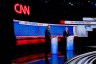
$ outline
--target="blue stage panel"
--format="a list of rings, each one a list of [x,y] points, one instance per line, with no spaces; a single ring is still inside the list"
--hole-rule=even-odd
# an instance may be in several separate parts
[[[45,34],[45,32],[46,26],[37,26],[27,25],[19,24],[19,22],[14,22],[14,31],[16,36],[44,36]],[[65,29],[67,27],[69,28],[69,31],[70,35],[73,35],[73,26],[64,26],[56,25],[51,25],[50,32],[52,36],[63,36],[63,32]]]

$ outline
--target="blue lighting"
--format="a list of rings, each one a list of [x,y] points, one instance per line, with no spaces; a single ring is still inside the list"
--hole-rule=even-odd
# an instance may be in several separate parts
[[[96,6],[96,2],[94,5]]]
[[[16,36],[44,36],[45,35],[45,31],[46,27],[44,26],[36,26],[26,25],[22,25],[17,22],[14,22],[14,28],[15,30],[14,31]],[[65,29],[67,27],[69,28],[70,35],[73,35],[73,26],[53,26],[53,24],[50,29],[51,35],[54,36],[63,36],[63,32]]]

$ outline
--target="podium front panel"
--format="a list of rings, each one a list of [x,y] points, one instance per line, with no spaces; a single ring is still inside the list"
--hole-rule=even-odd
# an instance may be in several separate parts
[[[67,38],[67,48],[65,49],[70,50],[74,50],[74,36],[70,36],[68,37]]]
[[[58,64],[58,37],[55,37],[51,39],[51,56],[52,60],[51,61],[52,63],[50,64]]]
[[[55,37],[51,39],[51,53],[54,54],[58,54],[58,37]]]

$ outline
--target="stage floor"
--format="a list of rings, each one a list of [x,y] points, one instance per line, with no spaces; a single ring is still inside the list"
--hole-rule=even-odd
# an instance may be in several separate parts
[[[53,64],[54,64],[54,62],[58,64],[64,64],[65,60],[64,59],[65,56],[61,55],[63,56],[59,56],[55,54],[56,55],[51,55],[51,58],[49,58],[49,63],[52,64],[53,61]],[[45,59],[38,59],[40,60],[31,61],[33,62],[28,62],[28,64],[45,64]],[[74,51],[66,51],[67,55],[67,60],[68,60],[74,57],[75,55],[74,56]]]
[[[28,64],[45,64],[45,60],[43,59],[39,60],[37,60],[33,62],[29,62]],[[64,56],[62,56],[58,58],[58,64],[64,64]],[[49,58],[49,63],[52,64],[51,61],[53,59]]]
[[[68,51],[67,49],[66,54],[67,54],[66,57],[67,57],[67,61],[73,58],[72,58],[85,53],[92,52],[92,51],[96,51],[96,48],[94,46],[79,47],[74,50]],[[21,58],[21,60],[25,60],[26,59],[26,61],[19,62],[23,64],[26,63],[26,64],[45,64],[45,58],[44,58],[45,57],[44,54],[42,55],[42,54],[36,55],[36,56],[33,55],[32,56],[27,56],[27,57]],[[59,55],[58,54],[51,54],[51,56],[48,57],[49,61],[50,64],[64,64],[65,61],[65,55],[62,54]],[[41,57],[38,59],[33,60],[32,58],[34,57],[36,57],[36,58],[39,56]],[[43,58],[41,58],[42,56],[44,56]],[[15,62],[15,63],[18,63],[18,62]],[[28,58],[30,58],[29,60]],[[20,59],[19,59],[20,60]],[[28,60],[27,60],[28,59]]]
[[[77,48],[77,51],[72,50],[74,51],[66,51],[67,55],[67,61],[71,59],[72,59],[72,58],[85,53],[91,52],[96,50],[96,48],[93,48],[93,46],[89,46],[86,48],[87,47],[81,48],[78,50]],[[55,62],[57,62],[57,64],[64,64],[65,62],[63,54],[62,56],[54,55],[52,55],[50,59],[49,57],[49,63],[52,64],[53,64],[52,61]],[[28,64],[46,64],[45,61],[45,59],[39,59],[41,60],[37,60],[32,62],[28,62]],[[55,58],[58,57],[58,59]],[[84,50],[84,48],[85,48],[85,49]]]

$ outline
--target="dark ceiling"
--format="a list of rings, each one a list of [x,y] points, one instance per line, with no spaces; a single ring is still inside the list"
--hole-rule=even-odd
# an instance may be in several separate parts
[[[27,20],[41,22],[43,22],[48,23],[46,22],[53,23],[59,23],[59,22],[61,19],[66,20],[82,20],[83,17],[96,17],[96,1],[92,0],[13,0],[14,3],[13,4],[17,2],[31,6],[31,15],[29,19],[28,17],[30,16],[26,16],[20,15],[22,16],[18,15],[20,16],[17,15],[17,17],[14,13],[14,18],[22,19]]]

